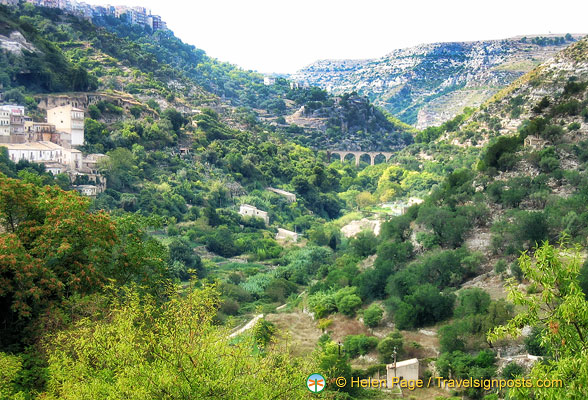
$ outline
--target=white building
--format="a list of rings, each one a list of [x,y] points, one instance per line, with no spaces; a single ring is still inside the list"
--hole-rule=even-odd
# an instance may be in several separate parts
[[[419,377],[419,363],[418,359],[414,358],[406,360],[397,362],[386,366],[387,372],[387,388],[391,388],[394,386],[394,382],[393,378],[398,378],[401,380],[416,381]]]
[[[81,194],[86,196],[93,197],[97,196],[101,191],[97,186],[91,185],[77,185],[73,188]]]
[[[19,115],[24,117],[25,113],[25,107],[20,105],[16,105],[9,104],[0,106],[0,110],[4,110],[9,111],[11,115]]]
[[[84,144],[84,111],[69,105],[65,105],[63,106],[57,107],[47,110],[47,121],[49,124],[53,124],[58,132],[63,132],[69,135],[71,144],[73,146],[79,146]]]
[[[63,148],[62,152],[63,156],[62,159],[62,163],[66,165],[73,170],[77,170],[81,169],[83,164],[82,157],[82,151],[75,149],[69,149]]]
[[[10,136],[10,126],[11,114],[8,110],[4,110],[0,109],[0,136]]]
[[[273,85],[275,84],[276,80],[275,78],[271,77],[264,77],[264,85],[268,86]]]
[[[61,164],[60,173],[66,170],[76,170],[81,169],[83,164],[82,156],[82,152],[76,149],[68,149],[51,142],[45,141],[37,142],[14,143],[8,144],[0,144],[8,149],[8,156],[13,162],[17,162],[21,160],[25,160],[30,162],[45,163],[54,163]],[[57,167],[53,166],[55,171]]]
[[[66,168],[65,165],[57,162],[42,162],[45,166],[46,171],[51,173],[55,175],[66,172]]]
[[[263,219],[266,225],[270,224],[269,223],[269,220],[268,213],[264,211],[260,210],[253,206],[246,204],[242,204],[240,207],[239,214],[243,216],[254,217]]]
[[[55,162],[62,163],[64,148],[51,142],[46,142],[32,142],[13,144],[2,144],[0,145],[8,148],[8,156],[13,162],[17,162],[21,160],[26,160],[32,162]]]

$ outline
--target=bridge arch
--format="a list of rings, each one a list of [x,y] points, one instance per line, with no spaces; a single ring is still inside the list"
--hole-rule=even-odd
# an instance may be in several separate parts
[[[327,158],[328,162],[331,162],[331,156],[334,155],[338,156],[341,161],[342,162],[346,161],[352,154],[356,166],[359,166],[362,157],[365,161],[367,155],[367,160],[369,160],[370,165],[375,165],[377,159],[381,160],[383,156],[385,164],[391,159],[393,152],[382,152],[360,151],[334,150],[327,150]]]

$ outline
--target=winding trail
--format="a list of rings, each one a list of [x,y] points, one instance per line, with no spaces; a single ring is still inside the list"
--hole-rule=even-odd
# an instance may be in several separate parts
[[[259,314],[255,316],[248,322],[243,326],[229,335],[229,338],[232,338],[250,329],[256,324],[259,319],[263,318],[264,314]]]
[[[264,314],[260,314],[256,315],[248,322],[245,325],[231,333],[228,338],[232,338],[254,327],[258,320],[264,317]],[[280,310],[286,307],[287,303],[276,308],[276,310]],[[297,296],[298,298],[305,294],[307,292],[305,291],[304,291]]]

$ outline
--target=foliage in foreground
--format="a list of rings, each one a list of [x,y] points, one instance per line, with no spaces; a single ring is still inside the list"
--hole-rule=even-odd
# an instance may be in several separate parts
[[[523,307],[525,311],[519,313],[504,326],[495,328],[489,335],[490,341],[509,336],[519,336],[521,328],[527,325],[541,329],[541,344],[552,349],[553,358],[537,363],[530,372],[530,379],[562,379],[563,388],[518,388],[510,390],[510,399],[557,399],[561,398],[578,399],[588,399],[588,304],[578,282],[578,277],[581,264],[580,248],[566,248],[562,242],[558,247],[545,243],[535,250],[533,258],[525,253],[518,259],[525,278],[542,290],[540,295],[529,294],[520,291],[512,278],[508,286],[508,297],[515,305]]]
[[[210,398],[237,399],[298,399],[312,396],[305,386],[305,379],[314,369],[309,361],[290,357],[287,349],[275,345],[267,346],[262,355],[254,351],[254,340],[250,337],[230,342],[225,329],[214,325],[213,321],[219,300],[218,292],[212,286],[195,290],[184,297],[175,295],[160,308],[150,296],[142,296],[132,289],[125,290],[124,295],[115,299],[108,317],[100,321],[82,320],[73,329],[59,333],[54,342],[49,358],[49,377],[47,399],[109,398],[114,399],[187,399]]]

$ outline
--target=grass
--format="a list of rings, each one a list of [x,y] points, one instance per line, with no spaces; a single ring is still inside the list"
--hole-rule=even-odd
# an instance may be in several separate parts
[[[355,220],[359,220],[363,218],[364,216],[362,212],[357,211],[353,211],[333,221],[332,220],[332,224],[340,228],[346,225]]]
[[[278,340],[283,342],[287,341],[291,348],[292,352],[295,356],[299,356],[311,354],[315,350],[318,340],[322,333],[316,326],[316,322],[308,315],[298,310],[288,313],[268,314],[265,319],[276,324],[281,334]]]

